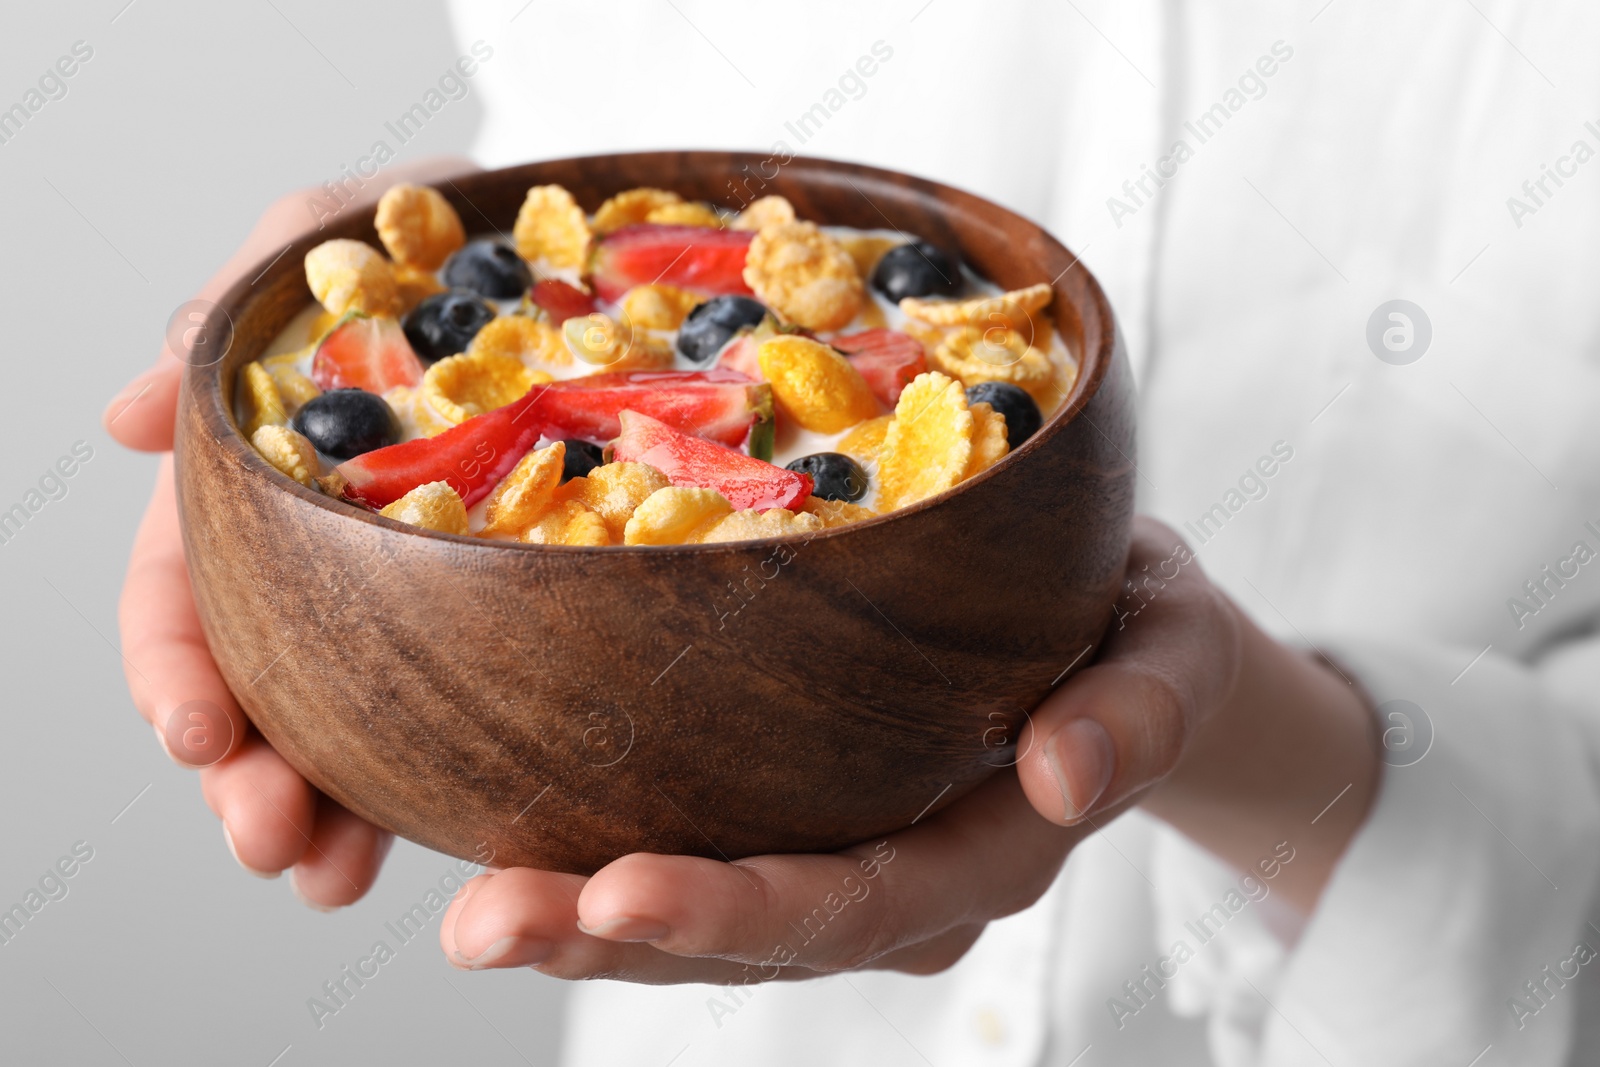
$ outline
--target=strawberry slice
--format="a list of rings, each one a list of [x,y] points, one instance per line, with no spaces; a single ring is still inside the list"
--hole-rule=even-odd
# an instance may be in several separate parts
[[[755,381],[763,381],[757,353],[760,341],[747,332],[739,336],[727,344],[718,358],[717,366],[746,376]]]
[[[323,391],[352,387],[379,394],[398,386],[416,386],[422,381],[424,368],[408,342],[399,323],[392,319],[370,317],[351,312],[320,341],[313,358],[311,377]]]
[[[877,397],[891,407],[896,403],[903,388],[927,369],[925,353],[922,343],[908,334],[890,329],[876,328],[832,339],[829,344],[844,353]]]
[[[601,298],[616,304],[634,286],[654,283],[667,284],[708,295],[752,293],[742,275],[753,231],[727,230],[704,227],[644,223],[620,228],[601,240],[590,262],[593,286]]]
[[[528,296],[529,301],[544,311],[554,325],[559,325],[569,318],[585,316],[597,311],[597,305],[591,296],[575,286],[557,279],[542,279],[534,284]]]
[[[658,420],[635,411],[627,410],[620,412],[621,432],[611,448],[616,461],[643,462],[660,470],[674,486],[716,489],[738,510],[784,508],[798,511],[814,488],[810,475],[787,470],[699,437],[683,434]]]
[[[371,451],[340,464],[334,471],[344,479],[343,496],[380,509],[418,486],[437,481],[447,481],[469,508],[493,489],[538,440],[544,428],[538,405],[547,388],[536,385],[528,394],[510,404],[469,419],[431,438],[420,438]]]
[[[771,386],[755,383],[745,376],[726,369],[714,368],[703,371],[645,371],[590,375],[553,385],[542,403],[543,420],[550,435],[606,443],[620,434],[619,413],[627,408],[647,415],[677,430],[736,447],[748,440],[750,454],[764,459],[771,456],[774,424]]]

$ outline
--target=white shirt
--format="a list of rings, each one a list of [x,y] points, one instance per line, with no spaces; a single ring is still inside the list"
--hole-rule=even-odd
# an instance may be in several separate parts
[[[873,973],[757,988],[742,1005],[722,989],[583,984],[576,995],[565,1057],[570,1064],[1154,1064],[1570,1064],[1595,1054],[1599,859],[1600,565],[1578,560],[1577,541],[1600,554],[1599,316],[1600,239],[1600,9],[1568,0],[1540,4],[1107,0],[1040,2],[581,3],[540,0],[519,15],[457,3],[457,36],[495,48],[472,83],[488,109],[476,153],[485,164],[644,147],[770,147],[897,167],[968,188],[1040,220],[1085,258],[1116,306],[1140,383],[1140,506],[1191,537],[1208,573],[1274,635],[1330,654],[1373,696],[1395,749],[1380,794],[1315,913],[1300,931],[1277,910],[1269,881],[1252,884],[1142,813],[1128,815],[1076,849],[1054,888],[1034,908],[992,926],[960,965],[932,979]],[[1396,298],[1424,309],[1432,341],[1413,363],[1383,362],[1367,341],[1369,317]],[[788,128],[880,40],[893,52],[804,144]],[[1276,445],[1293,451],[1267,479],[1247,475]],[[1378,316],[1376,333],[1403,343],[1407,321]],[[1421,707],[1409,726],[1381,705],[1395,699]]]

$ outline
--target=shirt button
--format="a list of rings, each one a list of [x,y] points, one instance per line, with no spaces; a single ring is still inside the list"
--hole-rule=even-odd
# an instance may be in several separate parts
[[[992,1047],[1000,1047],[1005,1043],[1006,1037],[1004,1019],[994,1008],[984,1007],[975,1012],[974,1027],[980,1040],[986,1045]]]

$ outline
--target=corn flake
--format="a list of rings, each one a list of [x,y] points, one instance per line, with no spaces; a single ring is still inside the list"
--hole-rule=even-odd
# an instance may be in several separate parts
[[[565,457],[565,444],[558,441],[545,448],[527,453],[493,491],[487,499],[484,525],[480,535],[507,535],[520,536],[552,502],[553,493],[560,481]]]
[[[723,228],[724,220],[715,210],[705,203],[697,202],[681,202],[662,205],[653,209],[647,215],[644,221],[657,224],[694,226],[708,228]]]
[[[669,486],[656,491],[638,505],[625,525],[623,542],[628,545],[669,545],[695,542],[714,525],[731,514],[733,510],[728,501],[719,492],[710,489]]]
[[[593,468],[586,477],[573,479],[561,488],[568,491],[558,495],[563,499],[574,499],[599,515],[604,522],[611,540],[618,543],[624,540],[626,525],[639,505],[655,492],[668,486],[668,478],[658,470],[646,464],[630,462],[616,462]]]
[[[762,301],[789,320],[812,330],[838,330],[850,323],[866,297],[863,281],[850,254],[836,241],[809,222],[793,222],[761,229],[752,241],[743,273],[744,280]]]
[[[857,424],[836,445],[837,450],[869,467],[878,463],[889,425],[894,415],[883,415]]]
[[[561,331],[547,323],[524,315],[506,315],[497,317],[482,327],[469,344],[465,354],[502,356],[518,360],[528,367],[566,367],[572,365],[572,358],[564,341]]]
[[[974,421],[960,383],[936,371],[918,375],[902,392],[884,440],[879,467],[880,510],[886,511],[905,506],[947,490],[963,479],[971,459]]]
[[[259,453],[280,472],[308,487],[312,487],[319,468],[319,461],[315,448],[307,438],[284,425],[265,424],[258,428],[250,438],[252,444]]]
[[[599,311],[588,315],[566,319],[561,328],[569,351],[580,360],[606,372],[664,369],[672,367],[674,354],[670,344],[645,332],[633,330],[627,322],[619,322]]]
[[[456,424],[481,413],[506,405],[526,394],[537,382],[534,372],[512,357],[489,353],[461,354],[440,360],[427,369],[418,396],[446,421]]]
[[[403,312],[409,312],[427,297],[444,291],[446,287],[433,272],[413,267],[397,266],[395,270],[397,292]]]
[[[698,294],[665,284],[648,284],[635,287],[628,292],[621,303],[623,312],[636,328],[669,331],[678,329],[691,310],[705,299]]]
[[[759,230],[796,221],[796,214],[792,205],[785,197],[778,195],[768,195],[751,202],[734,218],[731,228],[741,230]]]
[[[582,546],[605,546],[611,543],[606,524],[599,515],[576,500],[556,501],[538,517],[523,533],[521,539],[527,543]]]
[[[236,406],[241,419],[240,428],[247,439],[253,438],[256,430],[265,425],[286,425],[288,420],[283,400],[271,375],[260,363],[252,362],[241,368],[236,387]]]
[[[827,499],[811,496],[803,503],[803,511],[818,518],[825,528],[833,528],[875,517],[876,513],[872,509],[847,501]]]
[[[647,221],[650,214],[658,209],[683,202],[678,194],[665,190],[647,187],[641,187],[622,192],[604,202],[594,216],[593,226],[596,233],[607,234],[622,227]]]
[[[321,394],[319,387],[292,364],[282,363],[265,367],[283,400],[286,413],[292,415],[303,405]]]
[[[764,511],[748,510],[735,512],[720,520],[701,536],[701,543],[711,543],[750,540],[761,540],[798,534],[818,532],[824,528],[824,522],[816,515],[804,512],[797,513],[784,509],[769,509]]]
[[[394,269],[385,257],[365,243],[347,239],[334,239],[316,246],[305,257],[306,279],[312,293],[328,312],[339,317],[352,309],[370,315],[395,316],[401,309]]]
[[[969,478],[991,467],[1009,452],[1007,425],[1003,417],[994,411],[991,405],[984,401],[968,406],[973,418],[972,452],[964,477]]]
[[[858,371],[842,355],[823,343],[798,335],[781,335],[762,342],[757,349],[762,376],[770,383],[775,401],[803,428],[824,433],[837,433],[879,413],[879,402]]]
[[[859,273],[864,278],[869,277],[884,254],[901,243],[896,239],[868,234],[847,234],[839,236],[838,240],[855,262]]]
[[[1049,386],[1055,375],[1055,366],[1045,354],[1031,344],[1017,331],[998,327],[985,330],[975,326],[962,326],[946,331],[939,342],[927,350],[928,366],[970,386],[985,381],[1001,381],[1015,384],[1032,394]]]
[[[449,255],[464,245],[465,237],[462,222],[456,211],[437,190],[429,187],[403,183],[389,188],[378,201],[375,224],[381,241],[396,264],[428,272],[437,270]]]
[[[557,269],[582,270],[587,260],[592,236],[586,216],[569,191],[558,185],[530,187],[513,226],[513,239],[519,254],[529,261],[541,260]]]
[[[453,534],[468,534],[468,514],[457,491],[444,481],[436,481],[415,488],[380,511],[383,516],[426,529]]]

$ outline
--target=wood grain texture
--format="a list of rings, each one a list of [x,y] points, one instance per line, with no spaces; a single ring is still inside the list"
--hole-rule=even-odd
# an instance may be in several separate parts
[[[1057,240],[1012,212],[937,183],[867,167],[797,158],[780,167],[761,153],[669,152],[562,160],[472,175],[441,187],[471,231],[508,231],[528,186],[560,182],[589,210],[626,187],[654,185],[731,206],[768,192],[788,196],[802,218],[865,228],[895,227],[941,244],[1005,288],[1055,279],[1054,322],[1084,365],[1072,398],[1039,434],[983,475],[905,511],[803,540],[657,548],[590,549],[493,543],[420,531],[323,497],[272,470],[239,435],[226,402],[234,377],[310,299],[301,264],[306,250],[331,236],[376,240],[369,209],[296,243],[254,283],[240,282],[221,302],[237,333],[221,363],[187,370],[178,423],[178,488],[189,568],[207,639],[229,685],[262,734],[321,790],[377,825],[454,856],[583,873],[637,850],[727,857],[833,849],[905,826],[931,805],[943,806],[1016,757],[1013,744],[1025,714],[1102,633],[1122,574],[1133,506],[1133,391],[1109,306],[1093,278]]]

